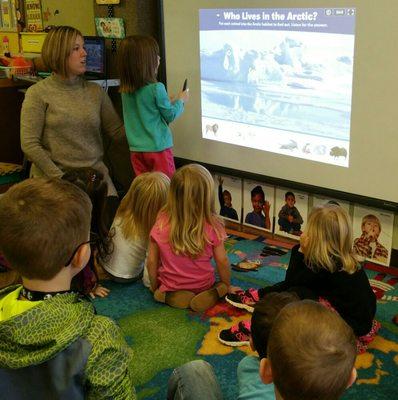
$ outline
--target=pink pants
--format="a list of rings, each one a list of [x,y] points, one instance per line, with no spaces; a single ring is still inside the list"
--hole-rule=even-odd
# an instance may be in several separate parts
[[[130,158],[135,175],[137,176],[145,172],[153,172],[155,171],[162,172],[171,178],[175,171],[175,167],[173,153],[171,148],[158,152],[130,152]]]

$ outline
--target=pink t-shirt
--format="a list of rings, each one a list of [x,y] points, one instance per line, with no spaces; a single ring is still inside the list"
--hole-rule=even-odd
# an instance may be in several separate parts
[[[160,265],[158,270],[159,290],[163,292],[167,291],[188,290],[198,293],[207,289],[213,286],[215,282],[215,272],[211,262],[213,255],[213,248],[217,246],[225,240],[226,236],[224,228],[221,229],[222,237],[218,238],[215,229],[208,223],[205,224],[205,233],[210,243],[206,243],[203,253],[194,259],[184,255],[176,255],[172,250],[169,240],[170,227],[168,223],[166,215],[160,215],[151,231],[150,236],[152,240],[156,243],[159,249],[160,261]]]

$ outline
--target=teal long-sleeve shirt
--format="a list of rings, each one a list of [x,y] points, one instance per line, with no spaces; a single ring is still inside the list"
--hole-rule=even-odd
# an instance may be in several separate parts
[[[173,138],[168,124],[178,117],[184,111],[184,104],[182,100],[178,100],[172,103],[169,99],[165,87],[162,83],[158,82],[157,83],[149,84],[132,93],[122,93],[123,116],[126,134],[129,145],[130,151],[141,152],[160,152],[173,146]]]

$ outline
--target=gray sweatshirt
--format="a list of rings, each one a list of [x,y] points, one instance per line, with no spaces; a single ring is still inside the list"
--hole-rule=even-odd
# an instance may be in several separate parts
[[[103,172],[108,183],[108,194],[115,194],[114,188],[103,160],[104,151],[103,147],[102,134],[114,137],[123,130],[123,126],[108,96],[99,85],[92,82],[87,82],[80,78],[71,81],[67,81],[54,74],[49,77],[35,84],[27,90],[21,113],[21,146],[27,158],[33,163],[31,175],[36,176],[61,177],[65,168],[92,167],[98,169]]]

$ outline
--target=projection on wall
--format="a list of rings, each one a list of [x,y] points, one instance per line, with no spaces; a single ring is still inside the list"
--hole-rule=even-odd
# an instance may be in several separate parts
[[[305,9],[199,9],[200,25],[200,55],[202,122],[202,137],[208,139],[345,167],[349,167],[350,127],[355,30],[355,8],[313,8]]]

